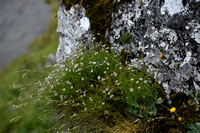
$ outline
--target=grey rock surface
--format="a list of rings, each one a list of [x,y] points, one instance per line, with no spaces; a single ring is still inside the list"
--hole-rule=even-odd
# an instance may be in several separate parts
[[[200,2],[197,0],[181,1],[183,0],[144,0],[142,6],[139,0],[135,0],[128,4],[122,4],[119,8],[117,13],[112,13],[112,25],[106,36],[112,45],[112,49],[119,53],[123,49],[128,52],[131,51],[130,59],[131,63],[135,64],[139,64],[138,58],[145,62],[144,63],[148,71],[153,74],[156,80],[162,83],[167,93],[170,93],[170,90],[187,92],[189,91],[200,90],[200,21]],[[125,34],[129,34],[131,37],[131,43],[127,44],[128,43],[123,44],[119,38]],[[163,56],[162,60],[160,57],[161,53]],[[142,66],[142,64],[136,66]]]
[[[128,53],[127,62],[132,64],[133,66],[141,68],[145,66],[146,70],[154,76],[156,80],[162,84],[167,94],[168,94],[173,90],[176,92],[182,91],[186,93],[190,91],[200,90],[200,0],[186,0],[188,1],[180,0],[143,0],[142,4],[140,0],[133,0],[131,3],[123,4],[118,8],[118,12],[111,14],[112,23],[111,28],[107,30],[106,37],[111,44],[111,48],[119,54],[122,50]],[[63,10],[64,7],[60,7],[58,14],[58,31],[60,34],[60,43],[57,54],[57,60],[64,59],[65,55],[69,54],[76,49],[76,45],[82,41],[86,42],[84,37],[86,37],[88,42],[93,39],[89,27],[85,28],[81,27],[81,20],[85,18],[84,9],[77,10],[74,6],[68,11]],[[131,37],[131,41],[126,41],[122,42],[122,38],[126,33]]]
[[[46,30],[47,26],[50,21],[51,11],[51,7],[45,3],[44,2],[43,0],[0,0],[0,69],[4,68],[7,65],[14,59],[21,54],[26,53],[28,47],[30,43],[34,38],[38,36]]]
[[[90,29],[90,24],[89,20],[85,15],[85,10],[83,7],[79,7],[79,5],[74,5],[76,6],[72,6],[70,10],[68,11],[65,10],[65,6],[60,6],[59,10],[58,11],[58,24],[57,31],[60,35],[59,41],[59,45],[57,51],[56,57],[57,63],[59,63],[63,61],[65,59],[71,54],[71,52],[76,50],[78,44],[84,44],[88,45],[89,44],[92,37],[92,35]]]

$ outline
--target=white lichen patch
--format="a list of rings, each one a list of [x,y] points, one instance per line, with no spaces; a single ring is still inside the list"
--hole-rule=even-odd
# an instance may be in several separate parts
[[[88,31],[90,27],[90,23],[88,18],[87,17],[83,17],[82,19],[81,17],[80,23],[80,27],[81,27],[86,31]]]
[[[90,33],[88,33],[88,32],[90,28],[90,24],[89,20],[85,15],[85,10],[82,6],[79,11],[75,9],[75,6],[79,6],[77,5],[74,6],[73,5],[69,11],[67,11],[65,10],[65,6],[60,6],[59,10],[58,11],[58,24],[57,31],[60,35],[59,44],[56,56],[57,62],[58,63],[67,57],[66,56],[66,55],[70,55],[72,51],[75,51],[76,49],[77,44],[80,43],[81,38],[82,36],[87,34],[87,37],[89,41],[92,37]]]
[[[193,34],[192,32],[191,36],[197,43],[200,43],[200,24],[198,23],[191,22],[193,23],[189,23],[190,27],[194,28],[193,29]]]
[[[180,66],[181,67],[185,64],[189,62],[191,58],[192,54],[189,50],[186,54],[186,56],[183,62]]]
[[[168,12],[168,14],[172,16],[177,13],[184,11],[184,7],[182,1],[183,0],[165,0],[165,2],[163,6],[161,7],[161,11],[160,11],[163,16],[166,12]]]

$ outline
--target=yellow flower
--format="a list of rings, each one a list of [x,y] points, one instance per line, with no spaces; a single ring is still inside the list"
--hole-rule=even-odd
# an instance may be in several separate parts
[[[188,100],[188,104],[191,104],[192,100]]]
[[[177,108],[173,107],[170,109],[170,113],[172,113],[176,111],[176,109]]]
[[[163,58],[163,54],[161,54],[160,57],[161,61]]]
[[[199,111],[199,107],[200,106],[196,105],[196,111]]]
[[[181,121],[183,119],[180,117],[178,117],[178,120]]]

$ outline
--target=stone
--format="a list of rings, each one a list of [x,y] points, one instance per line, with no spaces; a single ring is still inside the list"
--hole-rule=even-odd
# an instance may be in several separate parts
[[[107,31],[106,38],[110,41],[112,49],[116,51],[120,52],[121,46],[128,51],[132,51],[132,57],[137,58],[140,52],[139,50],[142,46],[142,52],[146,55],[143,59],[145,64],[140,64],[140,60],[139,62],[138,59],[131,59],[131,63],[136,67],[141,67],[139,66],[145,65],[148,72],[153,72],[155,79],[161,83],[167,92],[171,92],[173,89],[175,92],[182,91],[186,93],[189,91],[199,90],[199,86],[200,84],[199,80],[200,70],[199,66],[200,56],[200,27],[199,23],[200,21],[200,17],[196,17],[200,14],[200,4],[199,0],[192,1],[172,0],[143,0],[144,5],[140,5],[140,1],[136,0],[126,4],[121,5],[118,10],[118,13],[112,13],[112,23],[111,28]],[[119,36],[123,34],[121,33],[126,33],[132,35],[132,42],[128,45],[122,45],[117,37],[112,36],[116,34]],[[162,53],[163,59],[159,58]],[[122,10],[126,8],[126,12]],[[127,13],[131,14],[131,18]],[[119,13],[121,15],[115,15]]]
[[[78,44],[82,44],[89,45],[91,40],[92,40],[92,35],[90,29],[90,24],[89,20],[85,15],[85,10],[81,5],[80,9],[78,8],[80,5],[76,5],[71,7],[69,11],[66,11],[64,5],[63,5],[59,7],[58,14],[58,23],[57,32],[60,34],[59,39],[59,44],[56,55],[56,62],[59,63],[60,63],[68,57],[74,50],[75,52]]]
[[[200,16],[200,0],[194,0],[142,0],[142,5],[140,0],[133,0],[132,2],[121,4],[118,8],[118,12],[112,12],[110,16],[112,21],[111,26],[106,31],[106,39],[110,42],[112,51],[119,53],[123,50],[128,53],[131,53],[130,57],[127,62],[129,62],[132,66],[143,69],[145,64],[146,71],[153,75],[158,82],[162,84],[168,97],[172,90],[176,92],[182,91],[186,93],[189,91],[198,91],[200,87]],[[58,16],[58,31],[60,35],[60,42],[57,53],[57,62],[68,57],[66,56],[76,50],[77,44],[84,43],[88,46],[92,40],[93,36],[90,27],[89,20],[85,15],[85,10],[82,6],[78,11],[76,7],[81,5],[72,6],[70,10],[66,11],[63,5],[59,7]],[[122,43],[120,39],[124,34],[128,34],[131,38],[130,44],[126,43]],[[164,55],[161,60],[160,55]],[[120,2],[115,0],[113,3]]]

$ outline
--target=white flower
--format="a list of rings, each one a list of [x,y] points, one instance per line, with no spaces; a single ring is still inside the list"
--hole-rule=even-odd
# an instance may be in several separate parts
[[[65,87],[64,89],[63,87],[63,91],[66,91]]]
[[[97,79],[100,80],[100,76],[98,76]]]
[[[109,67],[110,63],[109,62],[106,63]]]
[[[81,79],[83,82],[84,78],[84,77],[82,77]]]
[[[144,80],[142,79],[144,78],[140,78],[140,81]]]
[[[75,64],[74,67],[74,69],[78,67],[78,64]]]
[[[147,81],[147,80],[145,80],[144,82],[146,85]]]
[[[93,73],[93,70],[91,70],[91,73]]]
[[[135,79],[130,79],[132,81]]]
[[[104,101],[103,103],[102,101],[102,105],[105,105]]]
[[[130,92],[133,92],[133,88],[130,88]]]
[[[73,86],[69,87],[72,89],[73,89]]]
[[[140,86],[137,88],[140,89]]]
[[[136,81],[136,84],[140,83],[138,82],[140,81]]]
[[[119,67],[120,71],[122,68],[123,67]]]
[[[114,97],[113,93],[110,97],[110,100],[113,96]]]
[[[84,111],[87,111],[87,108],[85,108]]]

